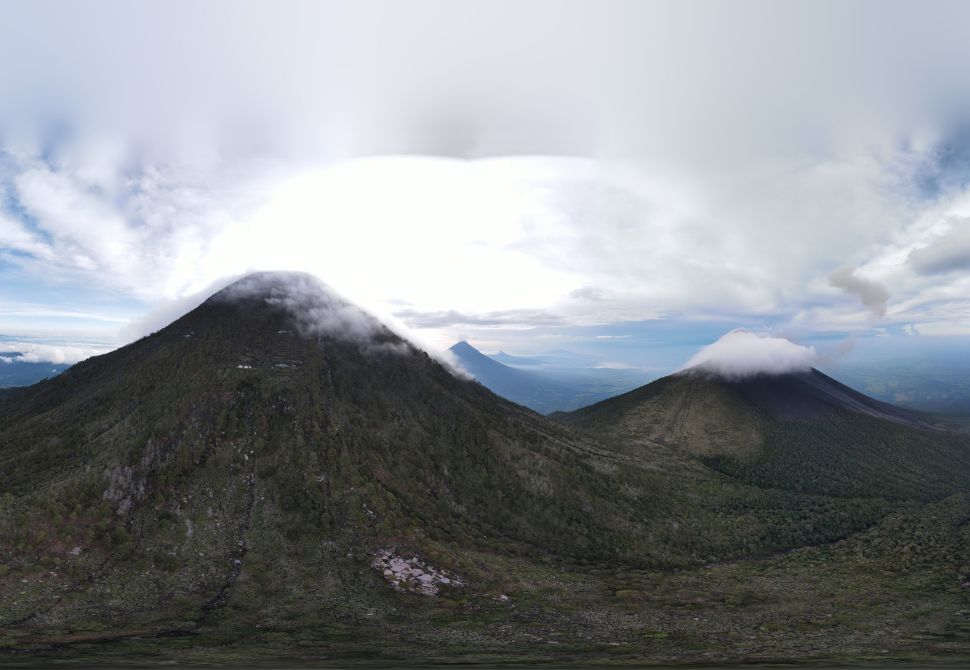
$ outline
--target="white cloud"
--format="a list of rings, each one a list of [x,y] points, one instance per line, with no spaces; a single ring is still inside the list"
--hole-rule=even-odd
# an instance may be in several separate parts
[[[58,364],[73,364],[93,356],[102,354],[110,351],[110,347],[89,346],[57,345],[18,341],[2,341],[0,345],[0,361],[5,362],[15,361],[22,362],[46,362]]]
[[[811,327],[866,328],[881,311],[887,321],[945,322],[961,310],[960,256],[953,257],[938,202],[917,198],[919,175],[936,171],[951,119],[969,110],[961,92],[970,45],[961,35],[970,7],[914,4],[743,1],[694,7],[688,3],[500,2],[318,3],[207,2],[204,9],[178,2],[11,4],[0,27],[0,59],[22,65],[0,71],[0,181],[19,202],[0,215],[0,243],[30,282],[83,284],[147,302],[184,301],[219,278],[256,268],[309,270],[383,318],[403,299],[415,314],[455,310],[475,318],[512,310],[575,325],[685,315],[772,316]],[[854,290],[869,297],[870,311],[836,298],[826,278],[838,267],[856,267]],[[952,204],[960,187],[940,177],[938,199]],[[890,307],[870,290],[877,283],[894,295]],[[457,332],[443,329],[429,337],[446,346]],[[477,161],[463,159],[507,154],[520,158]]]
[[[930,323],[917,323],[911,324],[910,333],[914,335],[927,336],[970,336],[970,323],[950,323],[932,322]]]
[[[949,230],[927,240],[927,244],[914,249],[909,253],[907,260],[914,270],[921,274],[941,274],[965,270],[970,270],[970,218],[949,218]]]
[[[20,222],[0,212],[0,252],[5,251],[21,252],[46,261],[53,260],[54,255],[51,249],[39,237]]]
[[[593,366],[594,368],[599,369],[624,370],[633,369],[633,367],[629,364],[621,362],[615,362],[607,361],[605,362],[600,362]]]
[[[101,270],[106,267],[117,267],[123,274],[134,274],[135,268],[133,264],[136,241],[120,212],[109,206],[100,198],[93,197],[73,182],[69,173],[57,172],[42,168],[28,169],[16,177],[16,191],[21,205],[53,239],[58,248],[58,258],[70,267],[86,271]]]
[[[406,313],[439,314],[457,308],[475,323],[500,313],[517,316],[513,327],[547,323],[590,324],[657,318],[669,313],[798,314],[808,285],[832,271],[825,259],[843,260],[846,247],[863,249],[888,231],[863,228],[850,244],[840,230],[805,220],[781,231],[771,230],[772,211],[757,215],[726,200],[704,208],[670,199],[642,174],[616,171],[584,159],[514,158],[473,161],[402,157],[361,159],[285,179],[274,169],[261,181],[257,172],[232,175],[228,165],[200,175],[164,172],[148,165],[129,178],[133,194],[117,214],[109,216],[103,193],[87,190],[81,178],[46,168],[28,170],[21,179],[26,206],[50,240],[49,252],[18,262],[41,282],[47,277],[110,288],[160,305],[132,326],[129,335],[161,327],[169,302],[182,303],[220,279],[255,269],[304,270],[315,274],[383,318],[400,311],[400,299],[411,304]],[[823,320],[865,327],[870,319],[843,308]],[[445,348],[456,335],[445,323],[430,338]],[[252,185],[255,195],[238,196],[229,185],[234,177]],[[598,300],[589,300],[575,290],[596,286]],[[709,199],[723,187],[710,183]],[[110,232],[114,243],[104,243],[101,236]]]
[[[738,379],[763,374],[775,375],[809,370],[819,359],[815,347],[799,345],[786,339],[738,329],[727,333],[715,342],[703,348],[688,360],[681,370],[693,370],[717,375],[730,379]]]
[[[19,317],[76,319],[113,324],[123,324],[127,321],[125,317],[115,314],[93,312],[54,308],[44,305],[28,303],[5,302],[0,308],[0,317]]]
[[[242,278],[217,293],[212,299],[233,302],[250,302],[255,301],[282,308],[291,315],[298,330],[305,336],[326,335],[365,343],[374,340],[383,332],[383,325],[374,317],[347,301],[316,277],[303,273],[253,273]]]

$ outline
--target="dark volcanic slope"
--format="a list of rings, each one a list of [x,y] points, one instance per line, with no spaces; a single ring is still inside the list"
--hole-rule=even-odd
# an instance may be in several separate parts
[[[631,392],[570,413],[556,415],[557,420],[611,437],[621,445],[662,443],[687,453],[726,473],[758,485],[831,495],[932,499],[963,491],[970,485],[970,443],[965,436],[939,431],[906,411],[867,397],[814,370],[802,373],[757,376],[739,380],[724,379],[704,373],[690,372],[667,377]]]
[[[813,368],[809,371],[774,376],[760,375],[737,380],[728,380],[723,383],[747,403],[773,417],[806,421],[816,421],[848,413],[862,414],[917,428],[930,429],[930,425],[906,410],[871,398],[839,382]]]

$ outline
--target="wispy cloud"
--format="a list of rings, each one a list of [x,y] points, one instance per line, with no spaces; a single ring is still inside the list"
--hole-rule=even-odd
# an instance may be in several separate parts
[[[941,234],[928,239],[926,244],[910,251],[907,259],[909,264],[916,272],[926,275],[935,275],[970,270],[970,218],[948,218],[949,230]]]
[[[85,311],[81,311],[53,308],[47,305],[27,303],[0,304],[0,317],[18,317],[41,318],[74,319],[89,321],[98,321],[113,324],[128,324],[128,318],[124,316]]]

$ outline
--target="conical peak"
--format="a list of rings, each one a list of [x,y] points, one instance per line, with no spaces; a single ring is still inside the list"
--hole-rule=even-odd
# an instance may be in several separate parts
[[[451,351],[457,353],[471,353],[480,354],[480,352],[476,349],[468,342],[465,339],[451,346],[450,349]]]
[[[388,329],[376,318],[341,296],[314,275],[301,272],[257,272],[246,275],[210,297],[204,305],[231,304],[243,314],[263,314],[267,310],[284,313],[292,326],[299,334],[309,337],[322,336],[367,343],[377,340],[384,344],[395,344],[406,350],[406,344]]]
[[[313,275],[301,272],[275,271],[273,272],[256,272],[245,275],[211,296],[209,300],[217,302],[238,302],[251,300],[268,301],[273,305],[290,301],[346,301],[339,297],[329,286]]]
[[[734,381],[750,378],[779,376],[791,373],[807,373],[820,358],[813,346],[801,345],[782,337],[740,329],[736,329],[727,333],[713,343],[702,348],[681,369],[701,372],[713,377]]]

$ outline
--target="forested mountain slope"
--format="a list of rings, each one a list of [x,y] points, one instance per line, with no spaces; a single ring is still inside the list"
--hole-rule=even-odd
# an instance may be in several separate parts
[[[695,370],[670,376],[630,392],[573,412],[554,415],[559,421],[608,437],[626,446],[662,443],[696,458],[718,470],[758,486],[834,496],[935,500],[970,489],[970,440],[966,435],[937,429],[918,416],[862,395],[815,370],[806,372],[727,379]]]
[[[79,662],[355,662],[363,659],[403,661],[672,660],[841,654],[845,658],[885,644],[907,655],[921,631],[964,607],[958,567],[970,563],[964,531],[969,502],[956,493],[958,474],[926,482],[930,493],[908,496],[903,489],[869,492],[866,477],[846,480],[831,496],[807,486],[776,487],[712,461],[724,454],[657,432],[647,437],[603,427],[603,436],[548,421],[453,373],[308,276],[276,273],[247,276],[160,332],[104,356],[84,361],[54,379],[0,396],[0,663]],[[765,430],[766,414],[741,417],[735,410],[746,402],[721,389],[713,410],[738,419],[731,434]],[[923,618],[873,624],[862,590],[881,601],[920,609]],[[764,627],[771,621],[822,621],[838,610],[838,627],[820,626],[809,636]],[[955,634],[933,653],[958,653],[964,640]]]

